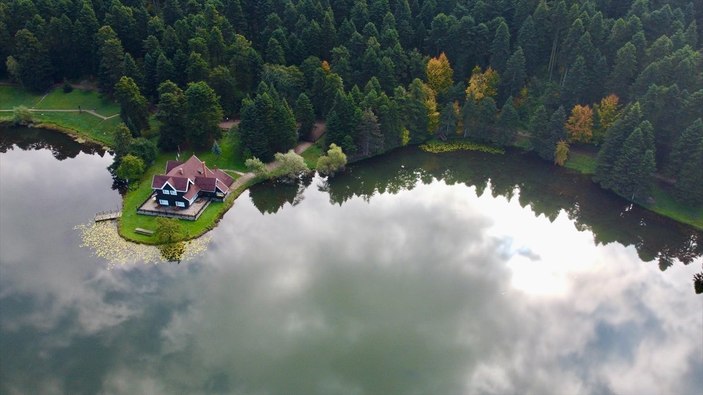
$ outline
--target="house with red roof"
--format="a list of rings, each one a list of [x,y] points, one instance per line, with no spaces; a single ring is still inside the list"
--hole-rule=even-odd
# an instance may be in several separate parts
[[[171,206],[179,208],[188,208],[200,197],[216,200],[222,200],[227,196],[234,179],[221,170],[217,169],[211,170],[207,166],[194,155],[184,162],[170,160],[166,163],[166,175],[154,175],[152,185],[157,203],[161,206]]]

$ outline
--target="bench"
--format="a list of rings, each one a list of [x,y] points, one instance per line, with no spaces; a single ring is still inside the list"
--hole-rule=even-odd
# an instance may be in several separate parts
[[[152,236],[155,232],[151,230],[140,228],[135,228],[135,233],[136,233],[148,236]]]

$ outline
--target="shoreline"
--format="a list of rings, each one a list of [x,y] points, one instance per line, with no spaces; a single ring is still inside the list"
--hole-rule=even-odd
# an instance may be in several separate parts
[[[252,178],[244,183],[230,194],[220,207],[209,207],[208,210],[216,209],[217,213],[203,229],[195,232],[194,234],[187,234],[183,239],[179,240],[184,242],[196,239],[204,235],[215,228],[219,222],[234,204],[235,200],[246,190],[263,181],[256,178]],[[70,137],[75,141],[82,144],[88,143],[97,144],[108,150],[111,148],[103,142],[98,141],[77,130],[52,123],[38,123],[26,127],[40,128],[64,134]],[[673,221],[684,226],[688,226],[698,231],[703,231],[703,224],[699,224],[692,220],[687,220],[671,215],[663,209],[651,206],[646,206],[640,203],[632,201],[620,196],[629,202],[649,211]],[[118,234],[124,239],[130,242],[141,244],[158,246],[163,243],[152,241],[147,238],[139,238],[131,235],[123,228],[121,218],[118,222]],[[0,126],[15,126],[11,119],[5,118],[0,118]],[[572,168],[564,167],[567,170],[585,176],[590,176],[593,174]],[[122,197],[122,209],[125,210],[126,195]],[[520,147],[511,147],[524,152],[529,152]],[[441,155],[441,153],[435,153],[427,152],[434,155]],[[419,143],[416,149],[421,149]],[[616,194],[612,190],[607,192]],[[362,160],[355,163],[364,162]],[[127,191],[128,194],[133,191]]]

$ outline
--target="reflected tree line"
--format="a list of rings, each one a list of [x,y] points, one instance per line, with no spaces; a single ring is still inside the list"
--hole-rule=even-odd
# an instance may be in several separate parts
[[[96,144],[84,143],[80,144],[64,134],[59,133],[36,128],[13,127],[11,128],[0,128],[0,153],[4,153],[14,149],[15,146],[22,150],[37,150],[46,149],[52,152],[52,155],[58,160],[63,160],[76,157],[79,153],[93,154],[97,154],[102,157],[106,152],[100,145]]]
[[[486,156],[490,154],[460,152],[437,155],[425,153],[416,148],[404,148],[386,156],[367,160],[350,167],[348,171],[318,185],[319,190],[329,193],[331,204],[341,204],[357,196],[367,201],[377,194],[389,193],[394,194],[406,190],[411,190],[419,183],[428,184],[438,179],[449,185],[462,184],[475,187],[479,196],[488,193],[494,197],[503,196],[509,199],[517,198],[522,207],[529,206],[536,215],[543,215],[553,222],[563,210],[580,230],[591,230],[598,245],[617,242],[626,246],[634,246],[643,261],[656,261],[663,272],[677,260],[687,265],[703,254],[703,233],[692,228],[638,207],[614,194],[600,188],[586,176],[547,164],[530,154],[515,151],[501,156]],[[298,185],[282,184],[262,184],[251,189],[250,198],[261,213],[275,213],[287,203],[294,205],[302,200],[304,191],[311,181],[307,178]],[[694,277],[697,293],[703,293],[703,272]]]

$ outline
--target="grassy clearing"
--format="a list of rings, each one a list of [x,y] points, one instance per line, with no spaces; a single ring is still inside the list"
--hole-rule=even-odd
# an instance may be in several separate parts
[[[67,132],[63,129],[70,129],[68,134],[74,134],[78,137],[84,137],[108,145],[112,145],[112,132],[122,121],[118,116],[107,120],[103,120],[87,113],[81,113],[33,112],[34,121],[47,128]],[[58,128],[51,126],[58,126]]]
[[[426,152],[435,153],[441,153],[459,151],[476,151],[494,154],[505,154],[505,149],[464,140],[458,141],[445,141],[433,140],[420,146],[420,149]]]
[[[36,104],[40,100],[43,95],[30,92],[18,86],[10,85],[0,85],[0,110],[10,110],[18,106],[23,105],[30,108]]]
[[[84,110],[93,110],[97,113],[106,117],[119,114],[120,108],[118,104],[112,101],[102,97],[96,92],[77,89],[65,94],[60,87],[51,91],[36,107],[38,109],[68,109],[77,110],[79,107]]]
[[[579,152],[573,152],[569,154],[569,158],[565,163],[565,167],[575,170],[581,173],[590,175],[595,174],[596,163],[596,159],[595,155],[589,153]]]
[[[643,204],[644,207],[659,214],[673,219],[679,222],[685,223],[703,231],[703,207],[695,208],[684,205],[676,201],[668,191],[660,185],[656,185],[653,189],[652,193],[655,203],[651,205]]]
[[[306,150],[302,154],[302,158],[303,157],[307,166],[312,170],[316,168],[317,161],[320,156],[324,155],[324,151],[322,145],[318,142],[311,146]]]

